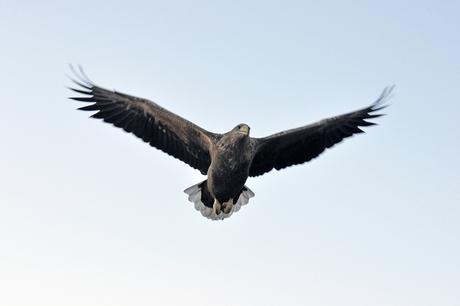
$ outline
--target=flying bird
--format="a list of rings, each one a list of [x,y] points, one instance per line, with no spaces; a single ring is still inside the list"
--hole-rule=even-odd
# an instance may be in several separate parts
[[[285,131],[263,138],[250,138],[250,128],[246,123],[239,124],[227,133],[221,134],[210,132],[175,114],[149,100],[102,88],[96,85],[88,78],[80,66],[80,75],[70,66],[78,80],[72,79],[80,89],[70,88],[84,97],[71,97],[71,99],[92,104],[78,108],[85,111],[97,111],[91,117],[100,119],[133,134],[154,147],[182,161],[207,176],[207,179],[184,190],[197,210],[205,217],[212,220],[222,220],[229,217],[247,203],[255,195],[245,184],[248,177],[257,177],[274,169],[279,170],[294,165],[305,163],[318,156],[326,149],[355,134],[364,132],[359,128],[376,124],[365,120],[382,116],[373,113],[387,106],[383,104],[392,97],[391,93],[394,87],[386,87],[376,101],[368,107],[301,127]]]

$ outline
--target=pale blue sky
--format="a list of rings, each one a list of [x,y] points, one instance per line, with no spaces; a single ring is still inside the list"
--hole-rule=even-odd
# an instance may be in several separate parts
[[[0,144],[0,305],[460,305],[460,170],[459,125],[460,103],[460,4],[456,1],[288,1],[101,1],[57,2],[4,1],[0,11]],[[369,106],[387,85],[396,84],[396,94],[375,127],[366,128],[367,133],[348,139],[309,163],[251,179],[247,183],[257,196],[225,222],[211,222],[197,213],[182,190],[204,179],[197,171],[114,127],[86,117],[90,114],[74,110],[82,104],[70,100],[68,63],[81,64],[90,78],[99,85],[152,100],[211,131],[226,132],[241,122],[248,123],[255,138]]]

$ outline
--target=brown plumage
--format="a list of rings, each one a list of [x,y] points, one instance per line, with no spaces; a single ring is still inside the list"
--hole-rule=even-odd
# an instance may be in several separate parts
[[[263,138],[250,138],[248,125],[239,123],[231,132],[223,134],[212,133],[163,108],[151,101],[98,87],[89,80],[80,67],[81,76],[74,71],[79,81],[73,80],[81,89],[70,89],[85,96],[70,98],[92,104],[78,109],[88,111],[98,111],[90,117],[101,119],[135,135],[151,145],[186,163],[208,177],[208,179],[185,190],[189,196],[189,200],[195,203],[195,208],[208,218],[215,220],[227,218],[240,209],[255,194],[244,184],[249,176],[258,176],[275,169],[279,170],[290,166],[304,163],[316,157],[326,149],[354,134],[364,132],[358,127],[375,125],[365,120],[382,116],[373,113],[385,107],[384,103],[390,98],[393,87],[385,88],[379,98],[370,106],[354,112],[323,120],[313,124],[282,132]]]

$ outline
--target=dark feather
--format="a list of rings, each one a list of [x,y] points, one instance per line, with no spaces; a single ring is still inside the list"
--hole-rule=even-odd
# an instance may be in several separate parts
[[[131,96],[102,88],[95,85],[85,76],[80,68],[81,76],[72,69],[79,81],[73,80],[81,89],[70,88],[76,92],[85,95],[84,97],[70,97],[74,100],[93,104],[78,108],[84,111],[98,111],[90,117],[101,119],[135,135],[151,145],[185,162],[205,175],[211,162],[210,153],[211,145],[216,135],[205,130],[148,100]]]
[[[373,112],[383,109],[387,105],[383,105],[390,97],[394,86],[389,88],[385,88],[380,97],[369,107],[353,112],[336,117],[323,120],[314,124],[295,129],[282,132],[263,138],[253,138],[252,140],[257,148],[257,152],[254,157],[249,172],[249,176],[258,176],[270,171],[274,168],[278,170],[294,165],[303,163],[311,160],[320,154],[327,148],[329,148],[354,134],[364,132],[358,127],[374,125],[376,123],[364,121],[367,119],[378,118],[382,114],[373,114]]]

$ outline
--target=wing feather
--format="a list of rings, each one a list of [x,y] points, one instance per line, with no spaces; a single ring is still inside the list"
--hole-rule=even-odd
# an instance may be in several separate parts
[[[353,112],[339,116],[323,120],[313,124],[279,133],[263,138],[253,138],[257,151],[252,162],[249,173],[250,176],[259,176],[274,169],[279,170],[290,166],[307,162],[321,154],[326,149],[355,134],[364,132],[358,127],[375,125],[376,124],[365,120],[379,117],[382,114],[372,114],[388,105],[382,105],[392,97],[391,93],[394,87],[386,87],[380,96],[373,104],[366,108]]]
[[[71,68],[79,81],[72,79],[80,88],[69,88],[75,92],[85,95],[84,97],[70,97],[74,100],[93,104],[88,105],[78,108],[84,111],[97,111],[91,117],[100,119],[133,134],[151,145],[199,170],[202,174],[206,174],[211,161],[210,152],[213,141],[219,135],[207,131],[179,116],[163,108],[152,101],[105,89],[96,85],[88,79],[80,67],[81,76]]]

